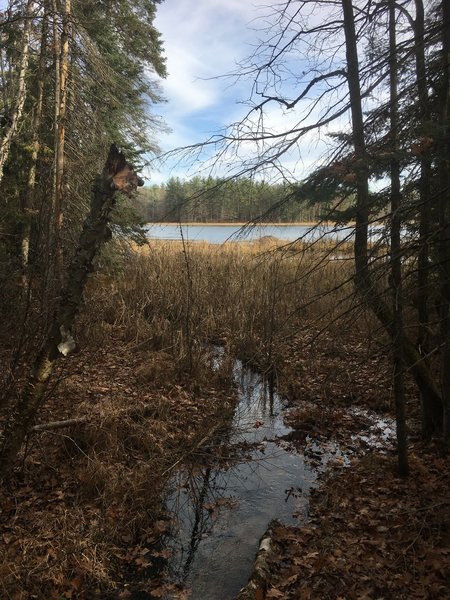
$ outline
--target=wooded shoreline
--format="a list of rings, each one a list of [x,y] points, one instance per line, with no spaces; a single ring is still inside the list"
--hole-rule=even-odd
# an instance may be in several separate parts
[[[156,221],[146,223],[146,226],[159,225],[163,226],[168,225],[194,226],[198,227],[202,226],[215,227],[229,226],[230,227],[276,227],[308,227],[333,226],[336,224],[332,221],[314,222],[237,222],[230,221],[218,222],[186,221]]]

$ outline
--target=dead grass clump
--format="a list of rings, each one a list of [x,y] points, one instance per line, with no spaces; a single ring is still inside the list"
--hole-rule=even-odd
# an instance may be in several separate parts
[[[124,542],[138,544],[152,528],[160,513],[160,500],[164,482],[158,474],[158,467],[153,460],[139,460],[118,462],[106,459],[105,455],[91,453],[84,469],[79,472],[80,493],[88,500],[95,500],[96,504],[100,508],[101,518],[98,522],[95,539],[98,543],[122,546]]]
[[[62,597],[83,599],[101,597],[103,592],[113,588],[110,548],[98,539],[99,514],[92,510],[88,512],[74,502],[75,492],[63,486],[51,493],[44,483],[46,494],[38,492],[37,486],[32,494],[29,485],[22,485],[17,490],[17,496],[24,503],[21,508],[17,507],[8,529],[4,530],[0,547],[0,597],[27,600],[33,598],[45,598],[57,600]],[[7,497],[1,497],[2,510],[8,509]]]
[[[81,600],[104,599],[125,575],[142,564],[142,552],[148,552],[148,562],[152,563],[151,550],[161,532],[161,499],[165,483],[180,462],[201,449],[219,427],[228,421],[232,413],[233,397],[223,373],[213,370],[213,355],[203,349],[196,359],[201,367],[201,395],[189,381],[189,375],[175,363],[176,352],[139,349],[139,344],[123,342],[120,329],[114,338],[110,334],[102,346],[83,350],[71,358],[71,374],[55,390],[41,414],[42,423],[83,416],[83,422],[69,428],[41,431],[31,436],[23,461],[21,477],[11,481],[11,488],[0,493],[0,512],[1,538],[4,544],[0,546],[0,597],[29,599],[33,597],[55,599],[66,597]],[[148,382],[150,364],[152,382]]]

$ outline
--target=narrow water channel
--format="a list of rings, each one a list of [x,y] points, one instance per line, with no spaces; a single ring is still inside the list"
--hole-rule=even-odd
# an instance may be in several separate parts
[[[175,524],[170,547],[173,555],[169,563],[172,579],[191,588],[193,600],[226,600],[235,597],[248,580],[260,539],[272,519],[276,518],[286,523],[298,523],[306,518],[308,507],[308,492],[317,475],[306,465],[301,455],[291,450],[278,439],[292,431],[283,424],[283,401],[277,394],[270,394],[260,375],[244,367],[240,361],[236,361],[234,374],[239,390],[239,397],[226,447],[237,448],[238,458],[224,463],[215,453],[202,457],[199,464],[189,466],[182,470],[173,478],[166,508],[174,515]]]
[[[314,456],[316,460],[306,460],[287,441],[292,430],[284,424],[283,417],[286,407],[281,397],[275,393],[271,395],[261,375],[245,367],[240,361],[235,361],[234,378],[238,388],[238,400],[228,436],[219,448],[199,456],[193,464],[186,465],[171,479],[165,507],[172,516],[172,531],[167,545],[170,550],[169,573],[171,580],[189,588],[191,600],[232,600],[249,579],[260,540],[272,519],[277,519],[287,524],[301,524],[308,516],[309,491],[330,459],[338,459],[342,465],[349,462],[349,449],[344,454],[334,441],[318,442],[314,439],[307,439],[309,457]],[[393,422],[362,409],[348,409],[350,415],[365,415],[368,425],[363,431],[353,437],[365,441],[367,449],[385,447],[394,434]]]

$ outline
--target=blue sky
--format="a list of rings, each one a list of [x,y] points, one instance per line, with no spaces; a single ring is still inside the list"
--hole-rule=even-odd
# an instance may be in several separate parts
[[[250,97],[253,80],[226,78],[226,74],[239,72],[239,64],[252,54],[260,41],[268,35],[277,34],[276,30],[263,31],[272,9],[266,0],[165,0],[158,7],[155,25],[162,35],[167,63],[168,77],[160,83],[167,102],[152,108],[166,123],[171,132],[159,134],[157,140],[163,152],[192,144],[203,142],[232,123],[238,122],[249,111],[245,103]],[[283,168],[297,180],[310,170],[324,151],[327,129],[320,133],[307,134],[299,144],[295,143],[289,153],[283,156]],[[292,110],[288,111],[273,103],[265,111],[265,127],[276,134],[314,121],[320,113],[320,107],[310,112],[310,97]],[[211,150],[203,155],[202,160],[168,161],[162,165],[153,164],[145,174],[149,184],[165,181],[172,175],[187,179],[196,174],[209,175],[214,160]],[[310,48],[300,49],[294,59],[293,75],[283,70],[283,94],[292,99],[306,83],[301,81],[301,70],[315,69],[307,62],[317,60]],[[224,154],[212,175],[229,175],[233,173],[233,162],[237,165],[250,162],[255,154],[255,145],[246,140],[236,149]],[[317,23],[324,19],[316,5],[314,9],[302,8],[301,19]],[[255,131],[257,114],[253,114],[248,124]],[[299,3],[292,3],[290,9],[295,10]],[[289,3],[279,0],[278,7]],[[0,7],[6,3],[0,0]]]
[[[251,23],[261,11],[256,3],[240,0],[167,0],[158,7],[156,26],[162,35],[167,62],[168,78],[162,82],[163,92],[168,104],[156,106],[156,112],[161,115],[171,130],[170,134],[163,134],[159,142],[163,151],[203,141],[244,114],[245,110],[241,103],[249,95],[248,82],[232,85],[232,81],[219,77],[237,70],[237,63],[251,53],[251,44],[255,43],[256,33],[251,28]],[[182,177],[189,176],[187,164],[175,167],[170,174]],[[150,180],[157,182],[166,178],[169,172],[166,167],[161,173],[153,173]]]
[[[167,0],[158,7],[156,26],[162,35],[167,61],[168,78],[161,83],[167,104],[157,106],[155,111],[163,117],[172,132],[160,135],[159,142],[163,152],[204,141],[233,122],[239,121],[249,110],[243,103],[250,97],[252,81],[222,77],[228,73],[234,73],[239,70],[238,64],[251,55],[258,43],[268,35],[263,29],[269,21],[270,5],[265,0]],[[307,173],[324,152],[328,129],[324,129],[320,136],[316,133],[308,135],[283,158],[283,167],[297,179]],[[315,120],[320,113],[320,106],[310,113],[310,97],[289,112],[274,103],[266,108],[265,125],[277,133]],[[206,155],[206,162],[188,160],[178,163],[171,161],[159,168],[159,173],[154,166],[150,175],[150,183],[158,183],[172,176],[187,178],[198,173],[204,175],[209,174],[212,158]],[[289,63],[283,77],[284,92],[295,97],[298,93],[299,79],[303,66],[308,72],[308,61],[318,61],[315,50],[299,48],[294,61],[294,74],[289,73]],[[250,143],[243,143],[236,157],[229,151],[213,173],[220,175],[233,173],[230,160],[247,161],[253,150]],[[315,7],[315,12],[303,8],[301,18],[318,24],[324,17]],[[270,35],[276,35],[276,28],[268,30]]]

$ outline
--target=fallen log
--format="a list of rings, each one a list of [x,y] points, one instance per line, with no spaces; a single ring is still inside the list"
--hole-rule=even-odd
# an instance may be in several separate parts
[[[36,425],[31,428],[31,432],[37,432],[51,430],[60,429],[83,423],[85,423],[88,419],[87,415],[83,417],[75,418],[66,420],[49,422]]]
[[[47,431],[65,428],[75,425],[87,423],[93,420],[92,415],[85,415],[77,418],[70,419],[37,424],[30,429],[30,433]],[[146,404],[137,407],[135,406],[121,411],[121,414],[127,415],[133,418],[153,416],[153,417],[157,415],[157,410],[154,405]]]
[[[276,549],[273,540],[273,529],[281,524],[276,520],[272,520],[262,538],[261,538],[252,573],[246,586],[240,590],[236,600],[258,600],[264,598],[268,585],[268,581],[270,574],[270,560],[276,553]]]

